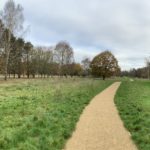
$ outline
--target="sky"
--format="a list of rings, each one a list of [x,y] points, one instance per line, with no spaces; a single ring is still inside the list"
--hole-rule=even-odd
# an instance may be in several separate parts
[[[150,56],[150,0],[14,0],[17,4],[21,4],[24,9],[25,23],[25,29],[29,29],[25,36],[25,39],[32,42],[35,46],[40,45],[45,46],[49,46],[54,45],[58,42],[64,40],[70,43],[74,50],[75,56],[75,61],[80,62],[83,58],[88,57],[91,59],[96,55],[100,53],[105,50],[110,50],[115,56],[118,60],[120,66],[122,70],[128,70],[132,68],[136,68],[145,66],[145,58]],[[0,10],[2,10],[7,0],[0,0]]]

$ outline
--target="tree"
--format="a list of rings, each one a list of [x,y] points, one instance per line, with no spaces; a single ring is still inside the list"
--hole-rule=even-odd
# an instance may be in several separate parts
[[[24,49],[24,45],[25,43],[23,39],[22,38],[18,38],[15,44],[16,46],[16,63],[18,78],[22,77],[21,76],[22,68],[22,57]]]
[[[16,39],[14,36],[12,39],[12,44],[9,57],[8,66],[8,71],[9,75],[12,74],[14,74],[14,79],[15,77],[16,73],[17,74],[19,79],[20,77],[21,79],[22,67],[22,59],[24,48],[24,40],[21,38]]]
[[[33,46],[30,42],[26,42],[28,43],[25,43],[24,50],[25,50],[26,58],[26,62],[27,74],[27,78],[29,78],[30,74],[29,61],[30,51],[32,50]]]
[[[49,73],[51,76],[55,75],[59,75],[59,64],[55,62],[53,62],[49,64]]]
[[[62,42],[58,42],[56,45],[54,52],[55,60],[62,65],[67,64],[71,64],[73,61],[73,50],[71,46],[69,45],[70,44],[64,41],[60,41]]]
[[[16,44],[15,44],[17,39],[15,39],[17,38],[12,35],[11,38],[10,47],[11,47],[8,61],[8,65],[7,70],[10,78],[10,74],[12,74],[13,72],[14,76],[14,78],[16,73],[17,67],[16,62],[17,58],[16,60],[17,51]],[[4,43],[7,44],[7,43],[8,42]]]
[[[67,66],[65,65],[73,63],[74,59],[74,55],[72,47],[69,45],[70,44],[64,41],[60,41],[62,42],[58,42],[55,47],[54,52],[54,62],[58,63],[59,65],[59,74],[62,75],[66,74],[66,69],[63,68],[67,68],[63,65]]]
[[[89,58],[84,58],[81,63],[82,63],[83,70],[83,74],[81,75],[85,76],[88,76],[90,73],[90,64],[91,62]]]
[[[29,53],[30,57],[28,61],[29,61],[28,71],[29,73],[27,74],[32,74],[32,75],[34,79],[37,72],[38,66],[39,61],[38,63],[38,57],[36,49],[32,49]]]
[[[148,76],[149,81],[150,79],[150,57],[148,58],[146,58],[146,65]]]
[[[43,74],[45,78],[45,75],[49,76],[52,72],[53,68],[51,71],[51,67],[50,69],[51,65],[53,67],[53,58],[52,47],[43,47],[39,46],[41,47],[36,47],[36,53],[37,51],[36,58],[38,63],[37,64],[37,74],[38,72],[41,76],[42,78]]]
[[[72,63],[71,66],[71,70],[70,68],[71,74],[71,76],[75,75],[76,76],[80,76],[82,73],[83,69],[79,63]]]
[[[104,81],[106,77],[111,77],[109,76],[115,75],[119,72],[120,68],[119,68],[117,59],[114,56],[110,51],[105,51],[101,53],[96,56],[95,56],[90,65],[92,70],[92,74],[95,76],[96,76],[100,77],[99,76],[103,77],[103,79]]]
[[[52,55],[51,51],[44,51],[43,49],[42,53],[40,67],[41,72],[40,73],[42,76],[43,74],[45,78],[45,75],[48,75],[49,77],[50,73],[49,65],[52,61]]]
[[[23,9],[21,5],[16,5],[14,1],[12,0],[8,0],[5,5],[3,10],[2,13],[1,19],[4,25],[4,28],[8,30],[8,33],[7,40],[5,39],[7,42],[7,43],[4,48],[5,54],[5,61],[4,70],[5,76],[5,80],[7,80],[8,64],[9,58],[11,47],[10,42],[11,44],[11,38],[12,34],[15,35],[17,35],[23,28],[24,17],[23,16]]]
[[[121,76],[127,76],[132,77],[143,78],[147,78],[149,73],[148,68],[147,67],[143,67],[141,68],[134,69],[136,68],[134,68],[127,71],[123,71],[121,72]]]
[[[2,41],[2,37],[4,30],[4,26],[1,19],[0,20],[0,49],[1,47]]]

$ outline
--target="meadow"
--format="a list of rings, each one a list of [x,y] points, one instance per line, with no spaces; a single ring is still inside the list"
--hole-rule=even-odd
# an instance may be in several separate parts
[[[80,115],[85,107],[90,101],[94,96],[103,90],[110,85],[114,81],[108,80],[106,81],[90,79],[82,78],[72,78],[68,79],[62,78],[52,78],[50,79],[32,79],[28,80],[24,79],[16,80],[12,80],[5,82],[0,82],[0,149],[7,150],[5,149],[18,150],[60,150],[63,148],[66,141],[71,135],[79,118]]]
[[[139,149],[140,150],[150,150],[150,81],[138,80],[136,80],[132,82],[128,81],[123,81],[117,93],[115,98],[115,102],[118,108],[120,116],[124,122],[125,127],[130,131],[132,139],[133,139]]]

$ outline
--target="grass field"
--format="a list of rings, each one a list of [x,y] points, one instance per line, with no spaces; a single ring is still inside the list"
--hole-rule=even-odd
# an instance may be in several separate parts
[[[142,81],[137,81],[131,82],[127,81],[123,81],[116,95],[115,101],[122,119],[124,122],[125,126],[131,133],[133,139],[140,150],[150,150],[150,81],[144,81],[140,80]]]
[[[70,136],[75,127],[75,124],[78,120],[81,113],[84,108],[89,102],[91,98],[111,84],[114,81],[105,81],[89,79],[78,79],[80,78],[72,79],[58,79],[51,79],[19,80],[14,80],[0,83],[0,149],[7,150],[5,149],[18,150],[61,150],[63,147],[66,141]]]

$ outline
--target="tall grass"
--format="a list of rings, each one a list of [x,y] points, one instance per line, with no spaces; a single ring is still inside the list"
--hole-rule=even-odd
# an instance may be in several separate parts
[[[5,149],[18,150],[61,150],[63,147],[66,141],[71,135],[72,131],[75,129],[75,125],[78,120],[80,115],[84,108],[95,95],[110,85],[114,81],[104,81],[88,79],[78,79],[80,78],[72,79],[58,79],[49,79],[41,80],[37,79],[33,80],[20,80],[8,81],[8,83],[1,83],[0,86],[0,149],[7,150]]]

